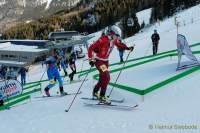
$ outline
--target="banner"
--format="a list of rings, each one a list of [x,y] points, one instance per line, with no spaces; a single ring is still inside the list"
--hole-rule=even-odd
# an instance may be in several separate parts
[[[178,64],[177,68],[181,66],[180,65],[182,55],[186,55],[187,58],[193,61],[198,63],[198,62],[197,58],[193,55],[191,50],[188,44],[188,41],[187,41],[185,36],[180,34],[178,34],[177,37],[177,44],[178,58]]]
[[[22,93],[22,89],[23,89],[20,83],[16,80],[3,80],[5,81],[1,81],[0,84],[0,100],[2,100],[16,96],[21,94]]]

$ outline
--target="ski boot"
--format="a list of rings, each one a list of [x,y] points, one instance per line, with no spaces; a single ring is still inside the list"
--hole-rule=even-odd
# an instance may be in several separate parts
[[[98,103],[102,104],[105,104],[110,105],[111,104],[111,100],[110,102],[105,95],[106,93],[106,89],[101,89],[100,93],[100,97],[99,101],[101,101]]]
[[[120,59],[120,63],[124,63],[124,60],[122,59]]]
[[[60,95],[63,96],[68,95],[68,93],[66,92],[64,92],[62,85],[60,88]]]
[[[50,97],[49,88],[47,86],[44,90],[45,93],[47,97]]]
[[[101,103],[109,105],[111,104],[111,100],[110,102],[105,96],[100,96],[99,102],[100,101],[99,103],[101,104]]]
[[[93,92],[93,99],[98,99],[99,101],[100,97],[100,94],[98,92],[97,90],[97,92]]]

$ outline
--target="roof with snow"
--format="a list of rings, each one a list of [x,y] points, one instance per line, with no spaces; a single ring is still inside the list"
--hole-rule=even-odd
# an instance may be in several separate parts
[[[53,32],[49,33],[49,39],[61,39],[66,38],[67,39],[71,39],[72,36],[75,36],[79,35],[79,32],[75,31],[65,31],[63,32]]]
[[[5,66],[9,65],[13,65],[14,67],[14,65],[21,66],[25,65],[27,62],[24,62],[14,61],[0,60],[0,64],[7,65]]]
[[[36,46],[32,46],[18,45],[12,44],[11,42],[7,42],[5,43],[0,43],[0,51],[15,51],[30,52],[39,52],[46,51],[49,49],[38,49],[38,47]]]
[[[9,42],[16,45],[22,45],[31,46],[46,47],[46,46],[51,44],[52,43],[48,40],[0,40],[0,46],[1,44],[2,43]]]

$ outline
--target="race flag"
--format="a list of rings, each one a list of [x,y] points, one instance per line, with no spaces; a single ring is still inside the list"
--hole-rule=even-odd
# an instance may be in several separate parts
[[[178,58],[178,62],[177,69],[178,69],[183,66],[179,66],[181,65],[181,61],[182,55],[184,55],[190,60],[194,62],[191,64],[199,64],[199,63],[196,57],[193,55],[191,50],[188,44],[188,41],[187,41],[185,36],[180,34],[178,34],[177,37],[177,46]]]

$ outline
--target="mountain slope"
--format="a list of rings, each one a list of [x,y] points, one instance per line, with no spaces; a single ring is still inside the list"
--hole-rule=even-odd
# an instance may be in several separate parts
[[[69,9],[74,6],[82,0],[1,0],[0,3],[0,28],[2,31],[5,27],[6,29],[6,24],[9,26],[8,24],[11,23],[11,25],[15,23],[16,22],[20,22],[23,20],[33,20],[51,15],[57,12],[58,11],[65,9]]]

